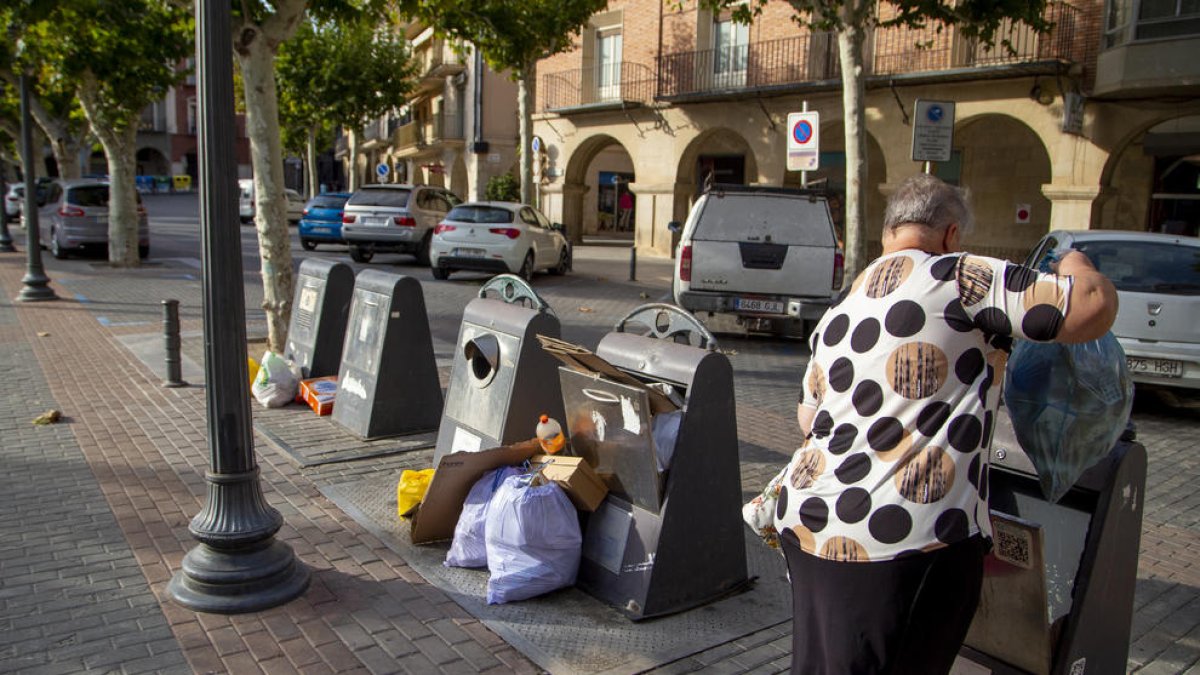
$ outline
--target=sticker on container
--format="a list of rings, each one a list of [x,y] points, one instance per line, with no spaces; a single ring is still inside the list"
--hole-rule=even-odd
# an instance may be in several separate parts
[[[466,430],[461,427],[456,427],[451,446],[450,452],[476,452],[480,451],[482,443],[481,437]]]
[[[317,302],[318,292],[315,287],[306,285],[301,291],[299,302],[299,310],[306,312],[311,313],[315,310]]]
[[[372,326],[372,317],[364,313],[359,324],[358,339],[361,342],[367,342],[369,338],[370,330]]]
[[[603,415],[599,411],[593,410],[591,413],[591,417],[595,430],[595,437],[598,442],[604,442],[606,434],[606,421]]]
[[[623,429],[634,435],[640,435],[641,431],[641,425],[640,418],[631,399],[622,395],[620,400],[622,415],[622,425]]]

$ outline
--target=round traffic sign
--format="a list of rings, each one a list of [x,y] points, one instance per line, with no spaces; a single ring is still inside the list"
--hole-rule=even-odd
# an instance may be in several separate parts
[[[541,152],[542,146],[542,141],[539,136],[534,136],[531,142],[531,146],[532,152],[537,153]]]
[[[794,140],[801,145],[809,142],[813,135],[813,129],[811,124],[806,120],[800,120],[793,128],[792,132]]]
[[[379,163],[376,168],[376,173],[381,177],[386,177],[389,173],[390,169],[387,163]]]
[[[936,123],[941,121],[946,113],[942,107],[942,106],[934,104],[927,109],[926,115],[929,120]]]

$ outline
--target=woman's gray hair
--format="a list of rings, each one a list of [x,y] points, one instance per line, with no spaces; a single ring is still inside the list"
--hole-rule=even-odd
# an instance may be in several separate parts
[[[941,233],[953,223],[958,223],[960,232],[964,235],[969,234],[973,228],[974,223],[969,201],[969,192],[965,189],[950,185],[934,176],[926,174],[918,174],[904,181],[889,198],[885,213],[883,226],[884,230],[890,230],[904,224],[917,224],[929,227]]]

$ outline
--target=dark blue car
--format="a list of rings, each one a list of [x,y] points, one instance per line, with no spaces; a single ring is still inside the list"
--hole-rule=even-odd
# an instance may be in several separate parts
[[[302,247],[306,250],[314,250],[318,243],[329,243],[344,244],[341,231],[344,205],[351,195],[347,193],[327,193],[316,196],[306,204],[299,225],[299,234]]]

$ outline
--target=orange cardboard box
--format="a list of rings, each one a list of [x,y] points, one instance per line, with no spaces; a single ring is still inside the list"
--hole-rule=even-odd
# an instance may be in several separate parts
[[[331,414],[336,396],[338,378],[336,375],[302,380],[300,384],[300,396],[317,414],[322,416]]]

